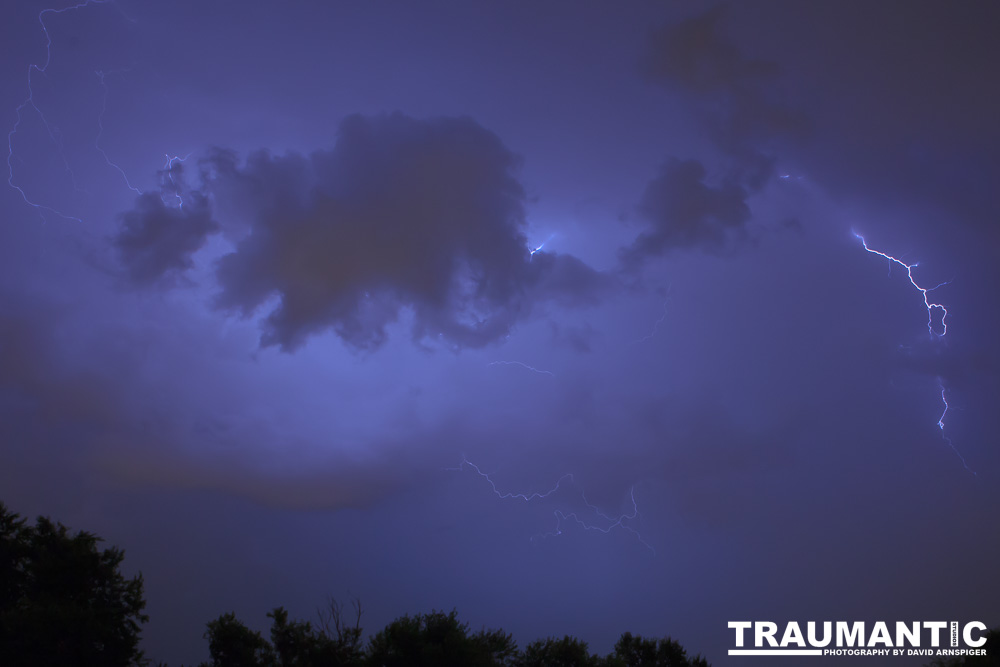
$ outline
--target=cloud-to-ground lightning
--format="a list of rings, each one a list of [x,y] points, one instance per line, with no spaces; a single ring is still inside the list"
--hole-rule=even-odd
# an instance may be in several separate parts
[[[969,467],[964,457],[954,445],[952,440],[945,432],[945,424],[944,420],[950,408],[946,395],[946,391],[943,380],[939,376],[938,383],[940,390],[940,395],[943,406],[943,410],[936,424],[940,429],[942,438],[958,457],[962,463],[964,468],[975,476],[978,474]]]
[[[947,285],[951,281],[945,281],[931,288],[921,287],[916,281],[913,275],[913,269],[917,267],[919,263],[908,264],[897,258],[888,254],[869,247],[864,237],[854,231],[854,236],[861,241],[864,248],[867,252],[883,257],[890,262],[890,268],[893,262],[906,269],[909,282],[921,293],[928,316],[928,332],[933,337],[944,337],[947,332],[947,324],[946,320],[948,312],[945,306],[939,303],[932,303],[929,298],[929,294],[942,286]],[[939,310],[941,314],[941,330],[939,334],[934,331],[933,324],[933,315],[935,310]]]
[[[608,534],[616,528],[621,528],[634,534],[639,542],[655,554],[655,549],[643,539],[640,532],[626,522],[638,519],[638,509],[633,486],[630,490],[630,499],[633,511],[615,516],[608,515],[587,500],[585,493],[580,489],[579,494],[585,506],[607,525],[601,525],[581,518],[577,512],[565,512],[559,509],[552,511],[557,523],[554,529],[541,537],[562,535],[562,523],[572,521],[584,529]],[[501,491],[490,475],[464,457],[458,467],[448,469],[462,471],[467,466],[488,482],[494,493],[500,500],[520,500],[528,502],[546,499],[552,497],[565,486],[578,486],[572,473],[568,473],[559,478],[554,486],[548,490],[529,494]]]
[[[890,268],[894,263],[906,269],[909,282],[921,293],[928,316],[928,331],[932,339],[943,339],[947,333],[947,325],[946,320],[948,313],[947,309],[943,304],[931,302],[929,296],[931,292],[951,282],[945,281],[931,288],[923,288],[916,281],[913,275],[913,269],[918,266],[918,262],[908,264],[896,257],[869,247],[864,237],[857,232],[853,232],[854,236],[860,241],[867,252],[880,256],[888,260]],[[945,424],[944,420],[949,410],[945,387],[942,379],[939,376],[938,381],[943,410],[937,421],[937,425],[941,433],[941,437],[958,457],[966,470],[975,476],[976,472],[969,467],[964,457],[955,446],[952,440],[945,432]],[[941,313],[941,333],[935,332],[933,326],[933,312],[938,309]]]
[[[554,375],[551,371],[539,369],[519,361],[511,361],[499,360],[488,363],[487,366],[504,365],[514,365],[522,367],[530,371],[535,373],[548,375],[554,377]]]
[[[75,178],[68,162],[62,150],[61,143],[42,110],[36,103],[33,85],[33,74],[37,73],[44,77],[51,62],[52,39],[45,21],[47,14],[60,14],[81,9],[91,5],[105,4],[111,0],[87,0],[83,2],[59,9],[49,8],[41,10],[37,16],[46,40],[45,47],[45,58],[43,64],[29,63],[27,70],[27,96],[15,109],[15,122],[8,134],[8,154],[7,158],[8,174],[8,185],[19,193],[25,203],[35,209],[43,219],[42,211],[48,211],[66,219],[81,222],[80,218],[60,211],[50,206],[33,201],[14,179],[14,153],[13,142],[22,122],[24,113],[30,108],[37,116],[45,128],[51,140],[58,148],[63,162],[75,184]]]

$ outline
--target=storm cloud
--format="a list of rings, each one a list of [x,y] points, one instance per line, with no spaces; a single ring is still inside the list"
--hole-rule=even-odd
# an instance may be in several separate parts
[[[253,629],[277,603],[302,618],[328,595],[364,600],[369,630],[404,614],[456,608],[463,619],[511,632],[518,642],[570,634],[607,653],[625,630],[648,637],[671,635],[713,664],[726,664],[732,618],[976,618],[996,628],[1000,532],[991,530],[1000,498],[1000,355],[997,351],[998,199],[998,5],[852,2],[666,3],[396,3],[248,2],[240,13],[222,3],[137,1],[118,8],[90,2],[47,12],[9,2],[5,94],[10,171],[0,206],[0,500],[23,516],[46,515],[125,550],[127,572],[143,572],[150,618],[143,647],[152,660],[191,665],[206,662],[205,622],[232,610]],[[927,308],[910,277],[949,311],[946,337],[937,310],[929,333]],[[851,231],[907,266],[870,253]]]
[[[651,83],[669,88],[678,88],[693,97],[713,138],[726,152],[739,159],[747,170],[754,166],[758,171],[766,167],[759,144],[778,136],[802,134],[808,124],[804,115],[788,103],[779,85],[781,69],[775,63],[746,56],[726,35],[724,28],[727,12],[725,6],[717,6],[701,15],[664,27],[651,33],[640,64],[641,73]]]
[[[783,101],[775,84],[780,70],[773,62],[746,57],[723,33],[726,8],[720,5],[700,15],[665,26],[650,33],[640,64],[640,72],[648,82],[680,92],[693,101],[710,138],[725,158],[722,177],[714,184],[708,181],[705,167],[699,161],[668,158],[656,176],[647,183],[638,210],[651,227],[621,252],[627,266],[633,266],[647,257],[661,255],[673,248],[699,248],[718,252],[749,236],[745,225],[753,218],[747,199],[764,188],[774,175],[774,140],[801,136],[807,125],[805,117]]]
[[[515,176],[521,160],[493,134],[468,117],[421,120],[398,114],[348,117],[341,123],[335,148],[310,154],[254,152],[242,165],[233,152],[217,150],[201,162],[205,190],[228,202],[238,218],[235,249],[218,259],[216,307],[249,317],[278,299],[262,323],[261,344],[292,352],[314,334],[330,330],[355,349],[375,349],[385,341],[389,324],[407,317],[414,341],[437,340],[453,348],[480,347],[505,337],[515,323],[545,302],[572,307],[595,302],[599,293],[611,285],[611,280],[572,256],[530,250],[526,239],[525,190]],[[206,195],[198,192],[195,211],[171,209],[154,197],[141,197],[138,208],[124,216],[126,227],[116,240],[135,282],[148,283],[169,270],[189,267],[191,254],[215,228],[205,207]]]
[[[202,193],[195,192],[190,194],[183,207],[167,205],[159,194],[145,193],[137,198],[133,209],[123,214],[121,230],[115,235],[112,241],[131,282],[137,285],[150,285],[179,275],[193,266],[192,254],[202,247],[206,239],[220,228],[213,219],[208,200]]]
[[[751,218],[751,211],[746,202],[748,191],[734,180],[729,180],[716,187],[706,183],[706,170],[699,161],[669,159],[661,168],[659,175],[646,186],[639,208],[640,213],[649,225],[621,255],[626,266],[635,265],[644,257],[664,254],[669,248],[687,248],[700,247],[719,250],[746,235],[745,223]]]

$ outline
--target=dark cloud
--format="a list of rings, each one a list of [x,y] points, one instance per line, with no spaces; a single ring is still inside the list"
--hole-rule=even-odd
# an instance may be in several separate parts
[[[147,193],[140,195],[136,200],[135,207],[122,215],[122,230],[112,239],[131,281],[138,285],[149,285],[170,277],[174,277],[193,266],[191,255],[201,248],[207,238],[219,229],[212,216],[208,200],[202,193],[192,192],[185,198],[183,206],[167,205],[159,194]]]
[[[641,71],[649,81],[663,86],[680,89],[693,95],[714,138],[723,149],[743,162],[743,169],[754,171],[752,176],[758,178],[768,162],[755,144],[781,135],[799,133],[806,128],[806,117],[786,103],[777,85],[780,68],[774,63],[747,57],[722,31],[727,8],[720,5],[701,15],[667,26],[651,33],[641,64]]]
[[[777,67],[772,63],[748,59],[719,32],[719,25],[726,13],[725,7],[719,5],[701,15],[673,24],[669,24],[652,32],[641,62],[642,72],[649,79],[656,82],[673,82],[693,91],[703,94],[730,91],[739,85],[743,80],[771,76]]]
[[[734,241],[746,236],[745,224],[752,215],[746,202],[748,190],[733,180],[728,180],[717,186],[707,185],[705,168],[699,161],[670,159],[661,168],[660,174],[648,183],[639,206],[639,212],[650,228],[639,235],[631,245],[621,252],[625,266],[634,266],[646,257],[661,255],[673,248],[703,248],[711,250],[721,250]]]
[[[218,152],[203,163],[210,188],[235,197],[250,229],[219,262],[217,275],[222,289],[216,305],[249,316],[276,295],[280,302],[264,320],[261,343],[292,351],[312,335],[329,329],[356,348],[375,348],[386,339],[386,327],[409,311],[414,340],[438,339],[457,347],[479,347],[504,337],[514,323],[542,301],[571,306],[593,302],[608,279],[571,256],[529,251],[525,234],[524,190],[514,175],[520,161],[495,135],[468,118],[415,119],[397,114],[374,117],[350,116],[341,125],[336,148],[307,155],[255,153],[241,167],[231,153]]]
[[[669,159],[656,177],[647,184],[640,207],[641,214],[652,226],[622,253],[628,264],[634,264],[646,257],[660,255],[672,248],[701,248],[718,250],[747,235],[745,226],[752,216],[746,198],[762,189],[774,175],[773,140],[801,133],[805,126],[804,116],[783,103],[773,83],[780,69],[773,63],[746,57],[721,31],[726,7],[715,7],[706,13],[652,32],[641,62],[641,72],[651,82],[687,93],[694,101],[714,143],[726,156],[725,174],[718,185],[706,184],[704,167],[698,161]]]

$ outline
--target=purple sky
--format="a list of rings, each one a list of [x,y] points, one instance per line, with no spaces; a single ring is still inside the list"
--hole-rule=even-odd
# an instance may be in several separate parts
[[[455,608],[473,626],[503,627],[521,642],[569,632],[606,653],[622,631],[675,638],[716,665],[730,664],[731,620],[978,620],[998,626],[1000,477],[999,226],[1000,11],[994,4],[909,2],[598,3],[558,2],[157,3],[122,0],[41,14],[44,2],[6,3],[1,22],[0,116],[9,134],[9,182],[0,193],[0,499],[21,515],[45,514],[125,548],[128,571],[143,571],[149,605],[143,644],[153,659],[191,663],[205,658],[204,623],[230,609],[256,628],[277,604],[306,619],[330,596],[362,599],[370,631],[403,614]],[[854,234],[911,265],[915,281],[948,309],[946,336],[901,267],[868,252]],[[568,473],[554,494],[528,501],[498,495],[546,492]],[[943,387],[950,409],[940,430]]]

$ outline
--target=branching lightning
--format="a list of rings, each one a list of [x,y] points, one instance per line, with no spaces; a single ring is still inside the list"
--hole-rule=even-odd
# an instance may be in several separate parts
[[[928,332],[932,339],[943,339],[947,333],[947,325],[946,320],[948,313],[947,309],[943,304],[931,302],[928,294],[947,284],[951,281],[946,281],[930,288],[923,288],[916,281],[913,275],[913,269],[918,266],[919,262],[908,264],[896,257],[869,247],[864,237],[856,232],[853,232],[854,236],[859,239],[867,252],[883,257],[889,262],[890,271],[893,264],[897,264],[906,269],[908,279],[921,295],[928,314]],[[945,387],[942,379],[938,376],[938,383],[943,410],[937,422],[942,438],[958,457],[966,470],[975,476],[976,472],[969,467],[964,457],[955,446],[952,440],[945,432],[945,417],[949,410]],[[933,324],[934,310],[939,310],[941,314],[941,333],[934,332]]]
[[[632,504],[632,512],[620,514],[617,518],[605,514],[587,500],[585,495],[581,490],[581,497],[586,505],[597,515],[609,522],[606,527],[590,524],[580,518],[575,512],[566,514],[558,510],[554,511],[557,521],[556,529],[549,535],[562,535],[561,525],[563,521],[572,520],[585,530],[594,530],[608,535],[615,528],[622,528],[634,534],[639,542],[656,554],[655,549],[644,540],[639,532],[624,522],[628,520],[638,519],[638,508],[634,495],[634,485],[630,490],[630,500]]]
[[[562,523],[572,521],[585,530],[597,531],[606,534],[617,528],[621,528],[634,534],[639,542],[655,554],[655,549],[643,539],[639,531],[627,523],[638,518],[638,507],[635,499],[634,486],[630,489],[631,512],[616,516],[608,515],[587,500],[585,493],[580,489],[579,494],[586,507],[607,524],[601,525],[582,519],[577,512],[564,512],[559,509],[552,511],[557,523],[552,531],[541,536],[545,537],[562,535]],[[488,473],[484,472],[475,464],[464,458],[458,467],[448,469],[462,471],[467,466],[488,482],[494,493],[500,500],[520,500],[526,502],[538,501],[552,497],[565,486],[578,486],[572,473],[568,473],[559,478],[554,486],[546,491],[527,494],[501,491]]]
[[[950,408],[947,400],[945,387],[942,378],[938,377],[938,385],[940,389],[940,395],[943,406],[943,410],[937,422],[939,428],[943,439],[961,461],[965,470],[977,477],[977,473],[969,467],[964,457],[955,446],[952,440],[945,432],[945,424],[944,420]]]
[[[19,193],[25,203],[35,209],[44,220],[43,211],[48,211],[65,219],[81,222],[80,218],[67,214],[52,207],[31,200],[23,188],[14,182],[14,169],[13,164],[14,156],[13,141],[22,121],[24,112],[30,108],[37,116],[45,128],[51,141],[57,146],[63,162],[75,185],[75,178],[56,133],[43,112],[36,102],[32,79],[35,73],[45,76],[51,61],[52,39],[45,22],[46,15],[59,14],[84,8],[91,5],[106,4],[111,0],[87,0],[77,4],[59,9],[49,8],[41,10],[38,15],[38,20],[46,39],[45,50],[45,59],[43,64],[29,63],[27,70],[27,96],[15,109],[16,120],[8,135],[8,154],[7,158],[8,174],[8,185]]]
[[[862,235],[854,231],[854,236],[861,241],[866,251],[884,258],[890,262],[890,269],[893,263],[906,269],[909,282],[921,293],[928,316],[928,332],[933,337],[943,338],[947,332],[947,325],[946,320],[948,312],[944,305],[939,303],[932,303],[929,299],[929,294],[942,286],[947,285],[951,281],[945,281],[931,288],[923,288],[916,281],[913,275],[913,269],[917,267],[920,263],[907,264],[898,258],[877,250],[870,248]],[[933,326],[933,312],[938,309],[941,313],[941,334],[935,333]]]
[[[573,475],[568,473],[559,478],[554,487],[547,491],[543,492],[537,492],[530,494],[512,493],[514,492],[502,493],[491,478],[489,474],[485,473],[475,464],[463,457],[459,467],[450,469],[460,471],[464,470],[465,466],[469,466],[480,476],[487,480],[494,492],[501,500],[514,499],[518,499],[528,502],[532,500],[547,498],[557,492],[561,487],[565,480],[574,481]]]
[[[141,190],[131,184],[127,175],[123,168],[119,165],[111,160],[107,153],[100,145],[100,139],[104,131],[103,118],[106,111],[107,104],[108,88],[105,78],[107,74],[128,71],[126,70],[117,70],[114,72],[97,71],[96,73],[103,90],[102,103],[101,110],[97,120],[99,130],[95,139],[94,145],[103,157],[106,163],[120,173],[127,187],[134,192],[139,195],[143,194]]]
[[[504,365],[514,365],[522,367],[530,371],[535,373],[548,375],[554,377],[555,375],[551,371],[539,369],[519,361],[509,361],[499,360],[488,363],[487,366]]]
[[[175,164],[180,164],[187,160],[191,154],[189,153],[183,157],[165,154],[166,161],[162,169],[161,188],[161,192],[172,193],[176,200],[179,209],[183,210],[183,198],[181,195],[181,185],[177,183],[174,177],[174,170]]]
[[[14,163],[14,138],[20,128],[27,112],[33,112],[42,123],[52,143],[56,145],[64,165],[76,188],[76,180],[62,146],[58,132],[49,121],[35,99],[34,78],[39,75],[44,77],[52,60],[52,38],[46,23],[47,16],[83,9],[93,5],[114,5],[114,0],[85,0],[74,5],[58,9],[47,8],[40,11],[37,17],[45,38],[45,57],[42,64],[32,63],[28,65],[27,78],[27,96],[15,109],[15,123],[8,133],[8,185],[19,193],[25,203],[35,209],[45,220],[44,212],[50,212],[65,219],[82,222],[79,218],[42,203],[32,200],[22,186],[15,182]],[[101,108],[96,120],[97,130],[93,145],[106,164],[120,174],[127,188],[139,196],[144,193],[129,178],[125,170],[111,158],[101,143],[105,130],[104,120],[107,110],[109,88],[107,79],[110,75],[124,73],[129,69],[95,71],[102,93]],[[188,156],[183,157],[167,155],[160,182],[161,190],[174,197],[179,208],[184,207],[179,184],[175,181],[173,171],[176,164],[185,160]],[[129,22],[136,22],[122,12],[122,16]]]

